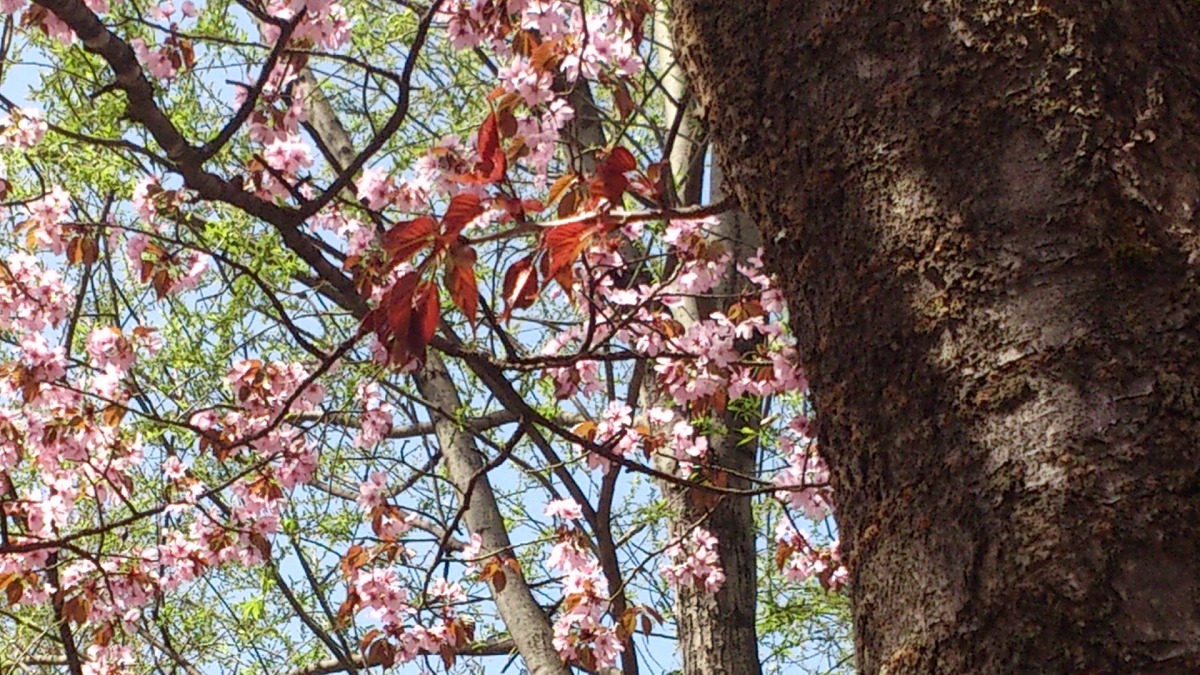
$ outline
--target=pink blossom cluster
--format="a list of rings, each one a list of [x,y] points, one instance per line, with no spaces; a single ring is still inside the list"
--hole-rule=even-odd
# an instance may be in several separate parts
[[[536,32],[544,40],[562,43],[564,54],[560,69],[570,82],[580,78],[596,80],[603,74],[632,76],[641,71],[643,64],[629,28],[614,15],[610,7],[603,3],[585,18],[580,3],[554,0],[453,0],[444,4],[439,17],[445,21],[452,45],[459,50],[485,46],[502,55],[511,54],[511,48],[505,39],[509,30],[517,29]]]
[[[633,410],[625,403],[619,400],[610,402],[605,409],[601,418],[597,424],[593,440],[597,444],[606,447],[613,455],[624,457],[633,454],[643,436],[634,428],[632,416]],[[612,460],[596,452],[587,452],[586,457],[588,468],[601,469],[604,473],[611,470]],[[577,452],[582,449],[576,448]]]
[[[29,218],[25,225],[29,234],[28,240],[38,248],[48,250],[57,255],[64,253],[66,245],[63,226],[67,222],[70,205],[70,195],[60,187],[55,185],[41,197],[28,202],[26,206]]]
[[[167,250],[156,236],[165,232],[164,214],[180,210],[189,197],[185,191],[164,189],[157,178],[147,175],[135,185],[132,195],[132,202],[142,222],[132,228],[125,247],[126,257],[132,271],[144,282],[151,282],[160,295],[173,295],[195,288],[210,266],[209,256],[192,249]]]
[[[9,147],[22,150],[30,149],[41,142],[48,128],[47,124],[40,110],[32,108],[20,108],[14,107],[8,112],[0,115],[0,147]]]
[[[88,335],[86,350],[95,371],[91,378],[91,391],[104,399],[117,399],[120,384],[136,359],[136,348],[141,347],[149,354],[154,354],[162,347],[162,341],[153,331],[145,329],[136,330],[131,337],[125,336],[119,328],[108,326],[94,328]]]
[[[14,330],[20,333],[31,333],[40,331],[47,327],[56,327],[65,319],[73,301],[72,293],[67,289],[61,274],[57,270],[47,269],[32,255],[14,252],[7,255],[0,267],[0,330]]]
[[[681,540],[668,548],[665,553],[672,562],[662,568],[663,577],[671,585],[677,587],[691,587],[709,592],[717,592],[725,582],[725,575],[721,567],[719,556],[717,551],[718,539],[703,527],[695,527]]]
[[[632,31],[603,2],[585,17],[582,4],[559,0],[456,0],[444,4],[438,15],[446,22],[452,45],[459,50],[488,46],[505,61],[498,71],[500,90],[518,96],[526,110],[515,112],[517,131],[529,153],[523,161],[533,170],[535,186],[544,188],[548,170],[563,128],[576,113],[554,90],[554,79],[562,77],[569,83],[581,79],[600,81],[606,78],[627,78],[638,74],[643,66]],[[523,30],[539,36],[543,52],[549,47],[557,56],[546,63],[533,63],[528,56],[515,53],[506,39],[512,30]]]
[[[49,38],[58,40],[63,46],[69,47],[74,43],[76,36],[66,23],[53,13],[47,10],[39,13],[27,12],[22,16],[22,22],[40,28]],[[29,0],[0,0],[0,12],[9,17],[26,8]],[[99,13],[107,12],[108,8],[106,0],[84,0],[84,4],[93,11]]]
[[[267,14],[275,19],[283,21],[291,21],[297,16],[302,14],[303,18],[296,27],[291,36],[291,42],[300,46],[317,46],[332,50],[338,49],[349,40],[350,23],[346,10],[340,3],[333,0],[273,0],[267,7]],[[274,23],[263,23],[262,28],[264,39],[270,44],[274,44],[280,37],[282,33],[280,26]]]
[[[355,570],[351,585],[350,600],[359,611],[367,611],[371,618],[381,624],[383,637],[392,647],[392,661],[387,665],[397,665],[409,662],[424,654],[435,654],[460,646],[466,637],[464,627],[467,622],[461,620],[454,606],[467,600],[466,594],[458,583],[440,577],[431,583],[425,594],[427,608],[438,608],[438,618],[423,625],[417,621],[418,612],[395,568],[390,567],[365,567]]]
[[[609,607],[609,588],[596,560],[581,544],[578,530],[562,529],[559,540],[552,549],[547,562],[550,567],[563,573],[563,591],[565,602],[553,625],[553,644],[564,660],[579,662],[587,651],[599,668],[612,667],[624,647],[614,628],[602,623]],[[554,510],[560,513],[565,509],[569,513],[574,510],[568,505],[559,504]]]
[[[774,495],[792,507],[800,509],[810,520],[821,521],[833,512],[832,490],[829,484],[829,474],[827,466],[816,450],[815,442],[807,436],[809,429],[808,419],[800,417],[788,424],[791,435],[785,434],[779,438],[779,447],[788,457],[788,467],[779,472],[771,482],[781,488]]]
[[[348,216],[336,206],[323,210],[312,219],[311,224],[314,229],[322,229],[333,233],[341,242],[341,248],[345,253],[348,259],[360,258],[368,254],[378,243],[378,229],[373,222],[367,222]]]
[[[404,213],[413,213],[425,208],[434,191],[435,185],[433,177],[437,170],[435,157],[428,156],[417,164],[418,174],[413,180],[400,180],[379,169],[371,168],[364,169],[357,182],[357,196],[369,209],[377,211],[391,206]]]
[[[786,520],[781,520],[776,527],[776,544],[781,554],[777,557],[788,581],[799,583],[815,577],[825,587],[831,590],[839,590],[849,582],[849,571],[842,563],[839,542],[835,541],[827,547],[821,548],[814,546]]]
[[[163,47],[150,47],[143,38],[138,37],[129,41],[130,46],[133,50],[138,61],[147,72],[155,79],[161,81],[169,81],[177,77],[178,71],[168,50]]]

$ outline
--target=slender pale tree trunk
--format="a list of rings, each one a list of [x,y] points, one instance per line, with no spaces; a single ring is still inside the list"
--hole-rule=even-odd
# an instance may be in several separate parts
[[[1200,2],[1097,0],[879,2],[675,0],[676,41],[740,202],[762,229],[785,292],[818,404],[820,444],[833,470],[840,528],[851,574],[858,660],[864,673],[1195,672],[1200,668],[1200,300],[1198,288],[1200,173]]]
[[[451,482],[459,493],[464,511],[464,520],[471,532],[480,536],[482,553],[511,555],[511,542],[487,472],[487,457],[479,450],[469,432],[455,418],[463,406],[458,390],[445,363],[437,353],[430,349],[423,366],[412,375],[418,389],[440,414],[433,415],[432,422]],[[523,575],[513,569],[505,569],[505,584],[488,581],[500,615],[528,670],[535,675],[568,675],[571,669],[562,661],[553,645],[553,630],[547,615],[539,605]],[[310,71],[304,70],[303,77],[311,92],[308,100],[309,130],[339,165],[346,166],[355,156],[351,139]],[[346,308],[360,318],[364,314],[365,305]]]
[[[686,538],[698,523],[719,538],[718,554],[727,580],[716,594],[689,588],[678,591],[675,609],[680,654],[684,675],[755,675],[761,672],[756,625],[757,561],[755,546],[757,537],[750,498],[725,497],[715,504],[693,499],[696,493],[663,483],[661,487],[671,506],[670,533],[674,538]],[[690,100],[685,73],[675,61],[674,49],[664,13],[655,21],[655,39],[660,46],[665,122],[669,129],[670,152],[668,156],[677,199],[682,206],[701,202],[708,143]],[[746,477],[755,475],[758,444],[733,430],[758,427],[761,415],[740,416],[726,410],[716,414],[717,431],[708,436],[710,464],[729,475],[729,487],[743,489],[752,487]],[[732,264],[725,281],[714,292],[718,297],[694,300],[672,310],[676,319],[686,326],[728,306],[731,297],[743,290],[744,280]],[[734,260],[744,260],[759,238],[756,228],[743,212],[724,213],[713,234],[733,248]],[[715,197],[719,197],[723,178],[718,170],[707,178]],[[660,468],[669,472],[676,471],[673,461],[660,457]],[[648,389],[641,399],[648,406],[654,393]]]

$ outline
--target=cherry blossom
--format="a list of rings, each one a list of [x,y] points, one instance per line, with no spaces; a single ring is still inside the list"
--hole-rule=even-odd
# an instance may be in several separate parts
[[[725,583],[725,576],[717,553],[718,541],[709,531],[701,527],[696,527],[681,541],[668,548],[666,554],[673,562],[664,566],[662,570],[663,577],[673,586],[701,588],[708,592],[716,592]]]
[[[41,142],[47,130],[47,124],[41,111],[31,108],[14,108],[0,116],[0,147],[11,147],[22,150],[31,148]]]

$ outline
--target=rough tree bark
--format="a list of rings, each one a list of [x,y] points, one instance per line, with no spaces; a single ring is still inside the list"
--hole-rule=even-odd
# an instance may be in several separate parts
[[[864,673],[1071,672],[1195,672],[1200,666],[1200,355],[1197,212],[1200,197],[1200,2],[1093,0],[884,2],[880,1],[675,0],[676,40],[740,201],[761,228],[786,294],[818,404],[821,446],[833,469],[841,532],[850,567],[859,666]]]

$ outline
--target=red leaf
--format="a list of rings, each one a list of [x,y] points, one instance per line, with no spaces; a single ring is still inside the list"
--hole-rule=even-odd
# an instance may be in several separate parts
[[[623,79],[617,81],[613,88],[613,97],[621,119],[625,120],[629,118],[635,110],[636,105]]]
[[[480,171],[484,176],[486,184],[492,184],[500,182],[506,174],[507,166],[507,159],[503,150],[497,149],[493,154],[491,161],[482,163]]]
[[[396,281],[382,299],[380,306],[386,313],[386,334],[396,336],[407,334],[412,318],[415,294],[419,276],[415,273],[409,272]]]
[[[596,169],[596,175],[590,184],[593,200],[602,197],[607,198],[610,203],[616,205],[621,201],[622,196],[630,185],[630,180],[624,175],[636,168],[636,161],[632,154],[625,148],[619,146],[612,149],[609,154]]]
[[[380,342],[388,351],[393,361],[400,362],[413,355],[407,349],[413,314],[414,297],[419,277],[416,273],[408,273],[401,277],[383,294],[378,307],[370,311],[363,319],[363,328],[376,333]]]
[[[458,246],[451,250],[445,273],[445,286],[455,304],[464,314],[474,330],[476,323],[476,318],[478,303],[478,289],[474,271],[477,255],[474,249],[468,246]]]
[[[545,273],[547,282],[553,278],[558,278],[563,271],[569,270],[591,240],[603,228],[595,218],[583,221],[549,228],[543,233],[543,246],[547,254],[547,259]]]
[[[409,326],[408,341],[409,355],[419,357],[423,356],[426,348],[435,333],[440,317],[440,309],[436,285],[432,283],[425,283],[416,293],[416,298],[412,311],[412,321]]]
[[[466,225],[485,211],[479,196],[471,193],[462,193],[451,199],[442,221],[446,235],[453,237],[459,235]]]
[[[504,292],[505,310],[502,317],[505,321],[510,317],[513,310],[526,308],[532,305],[537,296],[539,284],[537,271],[534,267],[532,258],[528,257],[519,261],[509,268],[505,275],[503,288]]]
[[[87,619],[90,612],[91,602],[81,594],[76,594],[65,602],[62,608],[63,619],[77,625],[83,624]]]
[[[383,246],[392,258],[392,265],[406,261],[423,248],[432,243],[434,234],[437,229],[437,222],[429,216],[423,216],[414,220],[397,223],[393,228],[386,232],[383,238]]]
[[[20,600],[24,592],[24,586],[23,581],[14,574],[11,581],[5,585],[5,589],[8,601],[10,605],[16,605]]]
[[[499,138],[497,120],[495,113],[490,113],[481,125],[477,139],[477,149],[481,158],[490,158],[494,156],[499,147]]]
[[[623,173],[634,170],[637,166],[635,158],[630,151],[623,147],[619,146],[613,148],[605,159],[602,164],[602,170]]]
[[[373,628],[366,633],[360,641],[360,650],[366,651],[369,648],[370,644],[380,637],[385,637],[382,630]]]

